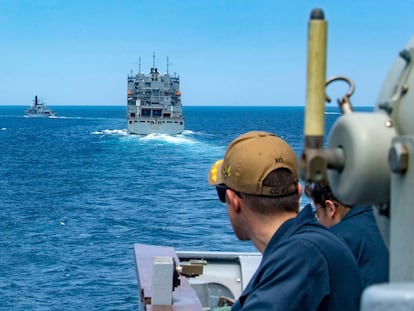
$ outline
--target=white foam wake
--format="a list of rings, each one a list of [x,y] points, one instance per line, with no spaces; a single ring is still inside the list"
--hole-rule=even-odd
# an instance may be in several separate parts
[[[193,144],[197,143],[195,140],[190,137],[186,136],[183,132],[183,134],[172,135],[164,134],[149,134],[145,136],[140,136],[140,140],[145,141],[163,141],[168,143],[177,144]]]
[[[126,129],[122,129],[120,130],[116,129],[110,130],[111,129],[106,129],[104,130],[98,131],[98,130],[91,132],[91,134],[96,135],[115,135],[126,136],[128,134]]]

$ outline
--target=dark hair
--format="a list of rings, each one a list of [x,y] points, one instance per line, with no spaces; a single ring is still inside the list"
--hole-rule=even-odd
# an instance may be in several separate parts
[[[318,182],[306,182],[305,187],[305,194],[314,201],[314,203],[319,205],[323,207],[325,206],[325,201],[327,200],[331,200],[342,204],[341,202],[336,199],[327,181],[322,181]]]
[[[267,187],[284,188],[293,188],[295,191],[283,196],[268,196],[247,194],[243,193],[241,196],[250,207],[255,211],[261,214],[265,214],[270,215],[281,211],[294,212],[298,212],[299,202],[300,197],[298,191],[298,180],[296,174],[285,168],[280,168],[273,171],[264,179],[262,184]]]

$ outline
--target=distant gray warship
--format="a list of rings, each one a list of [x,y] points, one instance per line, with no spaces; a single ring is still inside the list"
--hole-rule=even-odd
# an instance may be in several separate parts
[[[153,66],[148,74],[141,73],[139,64],[139,73],[135,75],[131,73],[128,77],[127,125],[128,133],[133,134],[145,135],[154,133],[165,134],[180,134],[184,129],[184,119],[181,101],[181,93],[179,89],[179,78],[175,73],[172,77],[168,72],[168,58],[167,61],[167,73],[161,74],[155,66],[155,56],[153,56]]]
[[[35,95],[34,104],[26,111],[25,115],[28,117],[53,117],[57,116],[56,113],[46,107],[42,101],[38,101],[38,97],[36,96]]]

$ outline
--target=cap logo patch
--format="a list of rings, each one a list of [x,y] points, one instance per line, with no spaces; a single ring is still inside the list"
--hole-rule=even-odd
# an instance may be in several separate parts
[[[222,172],[225,177],[230,177],[231,175],[231,166],[229,165],[225,166],[227,167],[223,167]]]

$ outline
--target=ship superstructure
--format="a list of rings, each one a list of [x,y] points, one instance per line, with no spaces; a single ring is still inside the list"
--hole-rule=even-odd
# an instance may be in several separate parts
[[[140,67],[138,74],[134,75],[131,73],[128,77],[127,125],[128,133],[133,134],[145,135],[153,133],[168,134],[180,134],[184,129],[184,119],[181,101],[180,82],[178,74],[170,75],[168,71],[168,58],[167,61],[167,73],[161,74],[155,66],[155,57],[153,57],[153,66],[148,74],[141,73]]]

